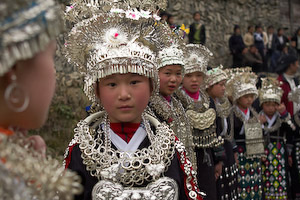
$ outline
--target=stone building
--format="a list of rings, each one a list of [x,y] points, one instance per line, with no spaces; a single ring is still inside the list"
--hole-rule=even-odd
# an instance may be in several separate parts
[[[168,5],[167,12],[175,16],[176,21],[179,25],[183,24],[188,25],[193,21],[192,16],[195,11],[200,11],[202,18],[202,22],[205,24],[207,37],[206,43],[207,47],[211,49],[215,56],[212,64],[219,65],[217,64],[222,64],[226,67],[231,65],[231,58],[228,46],[228,42],[229,38],[233,32],[233,28],[235,24],[239,24],[243,35],[247,30],[248,25],[252,25],[261,24],[266,31],[267,26],[272,25],[276,28],[281,27],[289,28],[287,32],[290,36],[300,25],[300,13],[296,11],[300,9],[300,0],[274,0],[270,1],[266,0],[192,0],[169,0]]]

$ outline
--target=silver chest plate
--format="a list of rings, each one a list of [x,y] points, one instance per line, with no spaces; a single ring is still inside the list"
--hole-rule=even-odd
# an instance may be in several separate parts
[[[159,179],[156,181],[147,185],[147,187],[129,187],[127,188],[122,186],[121,184],[106,180],[102,180],[97,183],[94,187],[92,193],[92,199],[95,200],[178,200],[178,187],[176,181],[168,177],[164,177]]]

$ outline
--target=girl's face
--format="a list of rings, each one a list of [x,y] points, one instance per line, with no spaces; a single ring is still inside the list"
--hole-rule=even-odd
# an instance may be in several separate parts
[[[9,77],[15,74],[17,78],[17,84],[21,87],[24,92],[28,94],[29,100],[29,104],[26,110],[22,112],[17,113],[7,108],[2,108],[9,113],[10,117],[6,123],[10,126],[14,126],[25,129],[33,129],[41,127],[45,122],[47,118],[48,114],[49,107],[55,90],[55,78],[54,57],[56,49],[56,42],[52,41],[44,51],[40,52],[30,59],[19,61],[15,64],[15,67],[9,72],[5,76]],[[10,83],[11,79],[8,77],[9,82],[7,82],[6,88]],[[4,100],[0,98],[0,102]],[[0,115],[2,121],[2,116]]]
[[[200,85],[203,83],[204,75],[202,72],[192,72],[194,73],[185,74],[185,75],[183,79],[183,87],[188,91],[192,93],[195,93],[199,91],[200,89]]]
[[[291,66],[289,68],[292,73],[295,74],[297,73],[299,66],[299,62],[297,61],[295,62],[289,65]]]
[[[226,88],[226,80],[222,80],[224,81],[221,81],[215,84],[209,88],[208,89],[207,91],[210,97],[212,97],[214,99],[218,98],[222,98],[224,96]]]
[[[247,94],[241,97],[237,100],[237,104],[240,108],[245,109],[250,108],[253,103],[255,99],[254,100],[255,95],[253,94]]]
[[[169,65],[159,69],[160,87],[160,94],[163,96],[168,96],[172,94],[177,90],[180,85],[182,81],[182,66],[178,65]]]
[[[262,106],[263,110],[266,115],[271,117],[272,116],[274,115],[277,110],[276,107],[279,105],[275,102],[266,102],[262,104]]]
[[[98,91],[96,91],[100,100],[102,104],[109,116],[110,122],[115,123],[127,122],[136,123],[141,123],[141,116],[149,101],[151,90],[149,78],[137,74],[131,73],[125,74],[117,74],[111,75],[101,79],[98,84]]]

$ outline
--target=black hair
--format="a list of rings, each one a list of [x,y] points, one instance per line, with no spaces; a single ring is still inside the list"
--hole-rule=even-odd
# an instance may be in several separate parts
[[[256,30],[260,28],[262,28],[262,26],[260,25],[256,25],[255,27],[255,31]]]
[[[238,29],[240,29],[240,26],[238,25],[234,25],[234,32]]]
[[[160,14],[160,17],[165,16],[169,16],[169,15],[166,11],[162,11]]]
[[[200,12],[198,11],[197,11],[193,13],[193,17],[194,19],[195,15],[199,14],[201,16]]]
[[[282,73],[287,71],[291,64],[293,64],[297,61],[298,61],[297,57],[293,55],[287,55],[283,57],[279,60],[278,64],[278,68],[277,73],[281,74]]]

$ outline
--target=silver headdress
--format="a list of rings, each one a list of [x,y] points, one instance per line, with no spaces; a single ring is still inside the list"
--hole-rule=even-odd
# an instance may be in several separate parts
[[[60,16],[60,9],[53,0],[13,0],[15,1],[7,0],[1,0],[0,5],[0,77],[4,74],[14,65],[16,61],[32,58],[37,53],[45,48],[51,40],[53,40],[61,31],[63,27],[62,20]]]
[[[164,37],[159,38],[160,41],[156,43],[158,47],[157,51],[157,55],[158,69],[159,69],[168,65],[179,65],[183,66],[185,65],[184,58],[185,45],[184,45],[182,37],[181,37],[173,31],[172,31],[168,25],[166,25],[163,27],[165,34],[164,32]]]
[[[223,67],[221,64],[220,66],[207,71],[206,76],[207,74],[205,81],[205,85],[206,89],[217,83],[221,81],[229,79],[228,78],[228,77],[226,73],[223,69]]]
[[[66,44],[66,57],[77,66],[81,73],[85,74],[85,86],[84,91],[91,101],[95,101],[94,84],[98,79],[114,74],[135,73],[146,76],[157,82],[157,73],[155,56],[148,46],[146,38],[154,28],[155,21],[150,18],[141,18],[138,20],[123,13],[111,13],[98,15],[78,23],[70,32]],[[156,87],[158,83],[154,83],[154,87]]]
[[[258,91],[256,87],[257,79],[257,75],[251,71],[251,68],[235,68],[233,69],[227,69],[226,71],[228,75],[230,78],[227,83],[226,90],[227,93],[230,98],[231,96],[235,104],[236,100],[245,95],[250,94],[254,94],[257,99]]]
[[[167,0],[71,0],[70,5],[66,9],[66,19],[72,22],[76,23],[81,21],[92,17],[98,14],[112,11],[113,12],[123,12],[127,10],[126,12],[130,12],[138,17],[142,15],[145,17],[152,13],[151,15],[155,18],[159,19],[156,13],[158,9],[166,10],[167,4]],[[139,12],[135,11],[139,10]]]
[[[179,65],[184,66],[183,51],[180,46],[179,44],[173,44],[165,48],[158,52],[158,69],[170,65]]]
[[[188,44],[187,46],[186,44],[185,58],[186,62],[185,69],[185,74],[192,73],[197,71],[206,74],[207,68],[208,63],[209,61],[213,55],[211,51],[209,49],[202,45],[198,44]]]
[[[282,98],[283,91],[280,86],[280,82],[275,78],[267,77],[266,78],[262,78],[262,86],[260,90],[259,91],[259,97],[260,105],[264,103],[265,102],[269,102],[269,101],[278,103],[279,105],[281,102],[281,96]]]

